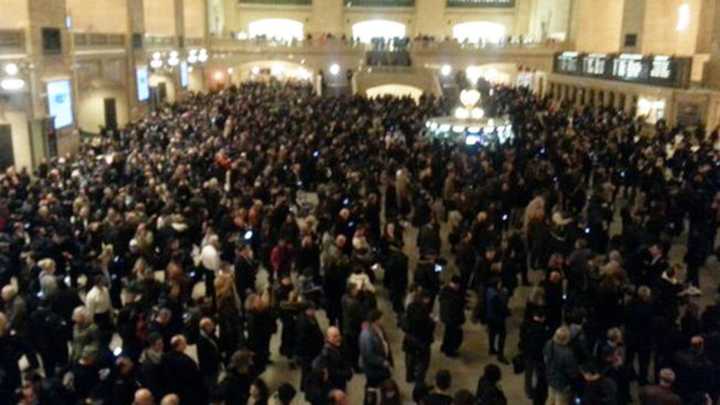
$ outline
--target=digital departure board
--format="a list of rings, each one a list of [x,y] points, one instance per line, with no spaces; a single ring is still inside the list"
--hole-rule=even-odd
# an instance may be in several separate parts
[[[627,82],[666,87],[685,88],[689,87],[692,58],[657,55],[627,54],[607,54],[595,53],[589,54],[574,52],[563,52],[555,55],[554,66],[554,73],[601,79]]]

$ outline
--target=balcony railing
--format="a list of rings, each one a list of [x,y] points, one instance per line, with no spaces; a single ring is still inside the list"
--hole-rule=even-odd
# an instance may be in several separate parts
[[[0,30],[0,52],[25,52],[25,35],[23,30]]]
[[[415,0],[344,0],[346,7],[414,7],[415,3]]]
[[[74,44],[75,48],[83,49],[84,48],[125,48],[125,35],[121,34],[91,33],[74,33]]]
[[[454,8],[454,7],[481,8],[513,8],[515,5],[515,0],[447,0],[447,7]]]
[[[174,47],[178,46],[178,38],[173,36],[144,36],[143,41],[145,48],[159,48]]]
[[[262,51],[275,48],[282,49],[350,49],[364,51],[378,50],[371,44],[366,44],[354,39],[320,35],[312,35],[303,40],[284,40],[268,38],[235,39],[231,36],[211,38],[211,48],[231,48],[235,50]],[[419,37],[410,40],[404,49],[415,51],[429,50],[434,51],[465,51],[488,50],[533,49],[542,50],[561,50],[565,47],[564,43],[550,40],[539,42],[533,42],[516,38],[510,38],[500,43],[482,43],[462,42],[452,39],[437,40],[429,37]]]
[[[312,0],[238,0],[238,4],[251,4],[274,5],[297,5],[308,6],[312,5]]]
[[[185,47],[202,47],[205,43],[205,42],[204,38],[185,38],[184,43]]]

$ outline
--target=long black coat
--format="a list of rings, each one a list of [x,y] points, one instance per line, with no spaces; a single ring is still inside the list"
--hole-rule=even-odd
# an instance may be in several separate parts
[[[203,404],[208,402],[208,396],[204,384],[204,380],[199,368],[195,362],[186,354],[171,350],[163,356],[161,364],[161,370],[163,383],[167,393],[175,393],[179,396],[182,403],[195,404]]]
[[[315,358],[319,355],[322,350],[324,342],[324,336],[316,320],[312,319],[305,314],[300,314],[296,321],[296,339],[295,352],[302,364],[310,365]]]
[[[440,313],[441,321],[448,326],[461,326],[465,321],[465,304],[466,302],[464,290],[460,289],[456,290],[448,286],[444,286],[439,295]]]

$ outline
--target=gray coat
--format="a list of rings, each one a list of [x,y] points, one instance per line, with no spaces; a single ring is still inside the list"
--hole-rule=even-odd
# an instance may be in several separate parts
[[[571,391],[575,382],[579,377],[579,368],[574,354],[572,350],[569,346],[564,346],[556,343],[551,339],[545,346],[543,353],[544,360],[546,367],[547,381],[549,386],[556,390],[566,392]]]

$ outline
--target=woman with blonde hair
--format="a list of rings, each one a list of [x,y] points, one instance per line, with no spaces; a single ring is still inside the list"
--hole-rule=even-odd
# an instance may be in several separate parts
[[[238,349],[241,339],[242,330],[240,326],[242,323],[239,307],[239,298],[236,291],[232,275],[228,273],[220,272],[214,281],[217,309],[219,333],[218,348],[227,361],[234,352]]]
[[[537,269],[542,268],[547,262],[547,253],[545,248],[549,235],[549,229],[546,223],[545,208],[545,199],[541,196],[537,196],[528,204],[525,210],[523,225],[523,230],[528,248],[529,253],[529,263],[532,268]]]
[[[248,347],[255,353],[257,369],[258,373],[262,373],[269,362],[270,354],[270,340],[277,327],[270,306],[271,300],[267,290],[261,294],[251,294],[247,299],[247,319]]]

